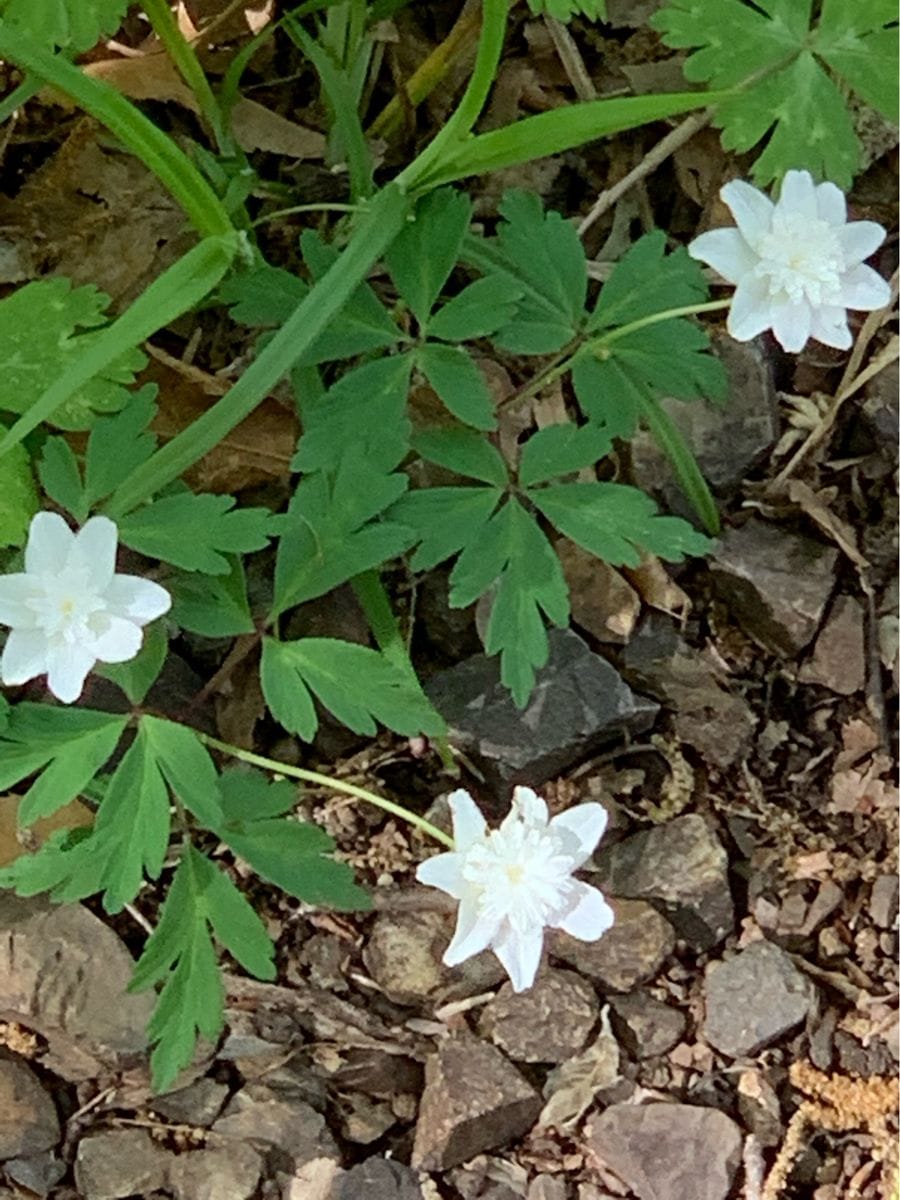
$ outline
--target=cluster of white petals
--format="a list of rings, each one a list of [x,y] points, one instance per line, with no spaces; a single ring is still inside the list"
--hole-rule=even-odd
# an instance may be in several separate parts
[[[719,193],[734,217],[738,227],[716,229],[700,235],[687,247],[691,256],[710,265],[736,289],[728,318],[728,331],[737,341],[748,341],[769,328],[786,351],[800,352],[810,337],[837,349],[849,349],[851,340],[846,313],[848,309],[870,311],[888,304],[891,289],[882,277],[863,261],[879,247],[887,234],[879,224],[870,221],[848,222],[845,195],[830,181],[816,185],[808,171],[787,171],[777,203],[744,181],[731,181]]]
[[[518,993],[532,986],[541,958],[544,927],[558,928],[583,941],[597,940],[613,923],[613,912],[599,890],[571,876],[590,856],[605,829],[608,813],[596,802],[579,805],[550,819],[546,803],[529,788],[516,787],[510,811],[498,829],[491,830],[469,793],[459,789],[448,798],[453,820],[454,851],[431,858],[417,868],[418,881],[440,889],[459,901],[457,926],[443,962],[453,966],[489,947],[498,957]]]
[[[0,624],[11,627],[0,661],[0,681],[7,686],[19,685],[46,673],[49,690],[60,700],[69,704],[80,697],[86,676],[97,662],[120,663],[135,657],[142,646],[143,626],[168,611],[172,598],[161,585],[141,577],[114,573],[118,532],[112,520],[101,516],[90,518],[77,533],[73,533],[60,515],[42,511],[32,519],[25,551],[25,572],[0,576]]]

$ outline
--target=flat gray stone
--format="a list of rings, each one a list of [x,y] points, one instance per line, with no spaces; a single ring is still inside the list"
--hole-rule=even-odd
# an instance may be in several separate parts
[[[3,1163],[3,1169],[7,1178],[37,1196],[48,1196],[68,1171],[67,1163],[50,1151],[46,1151],[40,1154],[29,1157],[11,1159]]]
[[[839,551],[811,538],[794,533],[782,526],[754,518],[742,526],[726,530],[709,565],[717,590],[745,632],[775,654],[790,658],[798,654],[810,643],[818,628],[835,585]]]
[[[617,1104],[607,1109],[590,1123],[588,1141],[591,1150],[629,1186],[640,1200],[727,1200],[741,1159],[742,1138],[738,1126],[722,1112],[709,1108],[667,1103],[651,1103],[642,1105]]]
[[[0,1058],[0,1160],[31,1156],[55,1146],[60,1138],[59,1120],[53,1101],[38,1079],[25,1062],[4,1054]]]
[[[577,1054],[584,1046],[599,1017],[599,1004],[593,988],[574,972],[548,968],[539,974],[532,987],[521,993],[514,992],[510,983],[504,984],[497,996],[484,1010],[479,1026],[479,1032],[490,1039],[514,1061],[556,1064]]]
[[[882,929],[891,929],[895,924],[900,904],[900,880],[897,875],[882,875],[876,879],[872,886],[869,910],[874,924]]]
[[[324,1117],[304,1101],[277,1092],[259,1083],[251,1083],[232,1097],[221,1116],[213,1124],[212,1131],[217,1137],[212,1144],[219,1145],[218,1138],[234,1139],[257,1145],[262,1149],[276,1147],[290,1156],[296,1167],[320,1157],[339,1158],[336,1144],[326,1125]]]
[[[688,814],[636,834],[602,851],[597,857],[601,886],[614,896],[649,900],[662,907],[677,933],[697,951],[709,950],[727,936],[734,927],[734,909],[727,876],[727,855],[719,840],[699,815]]]
[[[426,1064],[425,1087],[421,1098],[411,1162],[414,1168],[427,1171],[444,1171],[522,1135],[530,1129],[541,1111],[541,1096],[495,1047],[466,1033],[447,1038]]]
[[[666,1053],[682,1039],[686,1028],[686,1019],[684,1013],[644,992],[635,992],[628,995],[610,997],[610,1005],[616,1018],[615,1025],[620,1040],[633,1055],[640,1059],[658,1056]]]
[[[147,1195],[156,1189],[166,1187],[171,1154],[152,1139],[148,1131],[141,1129],[108,1130],[82,1139],[78,1145],[74,1164],[75,1182],[84,1200],[123,1200],[127,1197]]]
[[[808,978],[796,968],[788,955],[773,943],[762,941],[752,944],[728,960],[712,962],[707,967],[704,986],[706,1014],[703,1030],[705,1039],[718,1050],[732,1057],[753,1055],[791,1031],[804,1021],[814,1000],[814,987]]]
[[[598,982],[606,992],[628,992],[637,985],[654,978],[675,947],[675,936],[671,925],[649,902],[607,897],[615,915],[614,925],[599,939],[592,942],[583,942],[560,931],[549,931],[548,941],[551,955],[572,965],[582,974]]]
[[[836,598],[826,622],[816,639],[811,656],[801,667],[798,677],[801,683],[809,683],[821,686],[840,695],[849,696],[862,689],[866,680],[865,617],[862,607],[853,597],[841,595]]]
[[[172,1160],[169,1172],[169,1183],[179,1200],[251,1200],[256,1194],[263,1166],[262,1156],[248,1144],[235,1142],[180,1154]]]
[[[207,1127],[216,1119],[229,1096],[229,1087],[205,1076],[189,1086],[161,1095],[153,1097],[149,1105],[154,1111],[169,1121],[199,1127]]]
[[[476,655],[437,675],[426,685],[426,693],[450,725],[452,741],[476,760],[487,777],[498,786],[525,782],[534,788],[572,766],[575,762],[624,735],[643,732],[651,726],[659,709],[657,703],[635,694],[608,661],[591,651],[584,641],[570,630],[550,630],[548,664],[537,673],[536,686],[524,711],[517,709],[507,689],[501,684],[499,658]]]
[[[338,1179],[332,1189],[331,1200],[409,1200],[422,1200],[422,1191],[417,1174],[409,1167],[395,1161],[376,1156],[354,1166]]]

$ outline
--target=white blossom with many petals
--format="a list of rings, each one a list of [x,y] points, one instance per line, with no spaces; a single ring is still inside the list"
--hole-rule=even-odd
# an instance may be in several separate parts
[[[769,328],[786,351],[798,353],[811,337],[828,346],[846,350],[852,343],[845,310],[874,310],[888,304],[891,292],[885,280],[863,261],[880,246],[887,233],[879,224],[869,221],[847,222],[846,200],[840,189],[829,181],[816,186],[808,171],[787,171],[777,203],[744,181],[731,181],[719,194],[734,216],[738,228],[720,228],[699,235],[687,248],[692,257],[708,264],[736,288],[728,318],[728,331],[737,341],[747,341]]]
[[[0,576],[0,623],[11,627],[0,661],[0,681],[9,687],[46,674],[49,690],[60,700],[68,704],[79,698],[87,675],[97,662],[120,663],[135,657],[141,648],[144,626],[167,611],[172,603],[169,593],[157,583],[137,576],[114,573],[118,531],[113,521],[101,516],[91,518],[74,534],[60,515],[43,511],[32,518],[25,553],[25,572]]]
[[[581,804],[550,819],[546,803],[529,788],[516,787],[510,812],[497,830],[491,830],[469,793],[459,789],[448,798],[453,820],[454,850],[427,860],[417,870],[418,881],[443,890],[460,902],[455,934],[443,958],[446,965],[455,965],[490,946],[504,967],[517,993],[531,987],[542,953],[544,927],[558,928],[583,941],[597,940],[613,923],[613,912],[598,889],[573,878],[573,873],[590,857],[607,824],[607,811],[597,803]]]

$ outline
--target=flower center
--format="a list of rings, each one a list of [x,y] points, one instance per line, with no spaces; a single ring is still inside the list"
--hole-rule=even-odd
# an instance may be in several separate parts
[[[31,597],[26,603],[36,616],[39,627],[47,637],[61,640],[69,644],[82,643],[96,636],[103,622],[98,616],[106,611],[106,603],[91,584],[85,569],[69,567],[56,576],[45,575],[41,581],[43,587],[41,593]]]
[[[467,853],[462,870],[463,878],[476,890],[476,902],[481,915],[496,921],[507,920],[514,928],[525,930],[546,922],[548,917],[564,906],[571,884],[572,862],[557,837],[519,822],[509,828],[493,831],[485,842],[476,843]]]
[[[817,218],[808,219],[795,212],[780,213],[776,211],[772,219],[771,229],[762,236],[757,247],[760,261],[755,268],[755,273],[768,281],[770,296],[786,298],[795,303],[805,300],[815,306],[840,304],[840,278],[845,269],[844,256],[835,230],[826,222]]]

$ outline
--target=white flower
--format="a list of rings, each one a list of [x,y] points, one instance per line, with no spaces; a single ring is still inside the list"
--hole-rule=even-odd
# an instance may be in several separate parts
[[[25,572],[0,576],[0,623],[11,627],[0,661],[0,681],[8,687],[47,673],[49,690],[60,700],[70,704],[80,696],[85,678],[96,662],[119,663],[135,657],[142,645],[142,627],[167,611],[172,603],[169,593],[157,583],[135,576],[114,573],[118,529],[110,519],[100,516],[89,519],[75,535],[60,515],[44,512],[32,518],[25,553]]]
[[[873,310],[888,304],[891,289],[879,274],[863,262],[885,240],[885,230],[874,221],[847,222],[846,200],[840,189],[829,181],[816,186],[807,171],[787,171],[777,204],[746,182],[732,181],[719,192],[735,218],[738,227],[717,229],[701,234],[687,248],[691,256],[710,265],[730,283],[737,285],[728,317],[728,331],[737,341],[748,341],[770,327],[785,351],[800,352],[811,336],[828,346],[846,350],[852,343],[845,310]]]
[[[599,890],[572,878],[572,873],[587,860],[605,830],[608,814],[599,803],[581,804],[549,820],[546,803],[529,788],[516,786],[510,812],[497,830],[488,831],[484,818],[467,791],[458,790],[448,798],[453,820],[455,850],[426,860],[416,871],[419,882],[439,888],[460,901],[456,930],[443,961],[452,967],[490,946],[503,965],[517,993],[531,987],[541,958],[544,927],[559,928],[581,940],[596,940],[613,924],[613,912]]]

